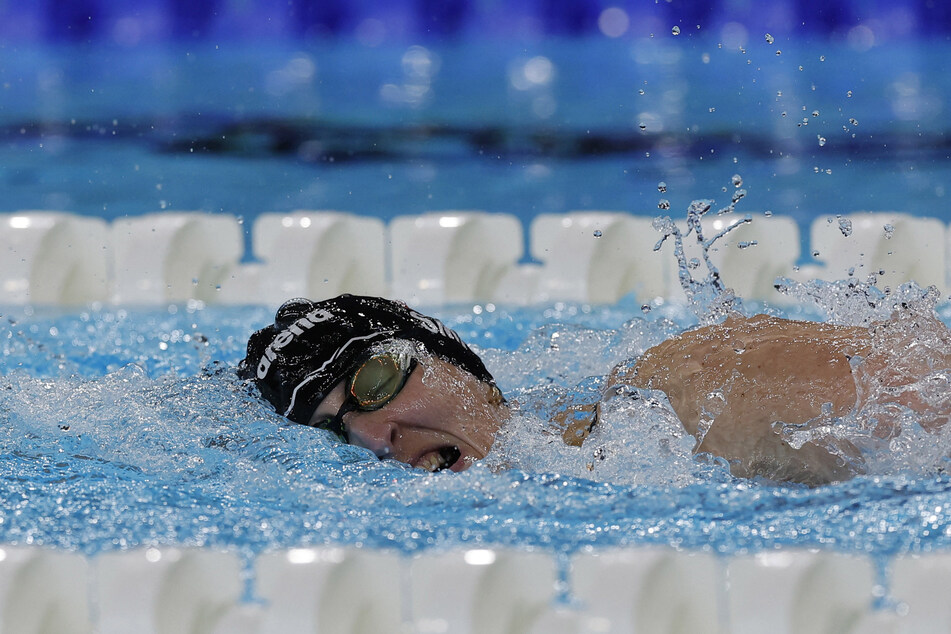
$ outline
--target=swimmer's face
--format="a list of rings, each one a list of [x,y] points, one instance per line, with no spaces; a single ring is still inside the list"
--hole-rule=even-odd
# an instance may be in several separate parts
[[[344,414],[343,421],[351,443],[371,450],[380,458],[392,459],[431,471],[446,469],[462,471],[487,454],[501,425],[510,414],[496,389],[453,365],[435,357],[428,356],[420,359],[396,396],[376,411],[352,411]],[[311,419],[312,423],[334,416],[345,402],[346,388],[342,380],[316,408]]]

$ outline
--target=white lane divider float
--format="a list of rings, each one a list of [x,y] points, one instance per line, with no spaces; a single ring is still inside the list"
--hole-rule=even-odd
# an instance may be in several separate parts
[[[653,229],[651,218],[634,216],[619,212],[575,212],[563,215],[541,214],[533,220],[531,228],[531,244],[532,256],[543,263],[536,291],[535,302],[568,301],[610,303],[631,292],[636,292],[639,297],[648,298],[667,295],[670,290],[670,280],[675,278],[676,263],[669,254],[652,250],[661,235]]]
[[[811,226],[811,247],[822,266],[807,273],[828,280],[843,279],[853,275],[863,280],[873,273],[878,276],[878,288],[894,287],[913,279],[923,287],[934,284],[946,297],[948,292],[946,243],[947,230],[943,222],[935,218],[914,217],[906,214],[881,212],[877,213],[860,213],[838,216],[825,216],[815,219]]]
[[[416,216],[397,217],[390,223],[389,232],[391,243],[391,284],[393,296],[413,304],[432,305],[447,302],[480,302],[493,300],[504,275],[516,266],[523,253],[523,236],[521,224],[513,215],[463,211],[446,211]]]
[[[119,219],[112,224],[112,238],[115,271],[113,301],[118,304],[149,305],[186,301],[191,299],[214,303],[220,286],[239,261],[244,249],[241,229],[235,217],[227,215],[181,212],[167,212]]]
[[[344,292],[373,295],[386,294],[386,254],[384,234],[385,226],[380,219],[330,211],[302,211],[262,214],[254,223],[252,238],[254,256],[261,263],[243,265],[235,269],[223,285],[223,293],[219,301],[234,303],[278,305],[290,297],[306,297],[316,300],[333,297]]]
[[[55,212],[25,211],[0,215],[0,304],[81,305],[104,301],[129,305],[157,305],[198,299],[206,303],[276,305],[293,295],[322,299],[345,292],[390,295],[416,305],[431,306],[449,302],[494,302],[521,305],[562,301],[610,303],[633,291],[641,301],[682,298],[671,240],[658,252],[652,250],[659,237],[650,217],[618,212],[578,212],[536,216],[530,230],[532,263],[523,263],[522,225],[515,216],[471,211],[450,211],[395,218],[387,227],[380,219],[329,211],[262,214],[253,227],[253,251],[258,263],[241,263],[243,248],[242,228],[235,217],[222,214],[167,212],[118,219],[110,225],[100,219]],[[879,273],[879,287],[893,286],[911,280],[947,292],[951,231],[940,220],[893,213],[864,213],[816,219],[810,230],[811,248],[820,262],[795,269],[801,253],[798,225],[789,217],[758,215],[716,244],[710,252],[724,279],[741,297],[780,303],[785,299],[772,288],[777,277],[837,279]],[[745,217],[735,213],[703,219],[706,237]],[[687,259],[699,257],[697,247],[688,240]]]
[[[56,212],[25,211],[9,214],[0,214],[0,303],[10,304],[81,305],[108,299],[111,272],[109,246],[109,225],[101,219]]]
[[[242,588],[240,564],[237,555],[207,550],[187,550],[171,548],[149,548],[100,554],[93,560],[94,576],[93,596],[98,620],[98,634],[177,634],[183,632],[198,634],[211,634],[220,620],[239,603]]]

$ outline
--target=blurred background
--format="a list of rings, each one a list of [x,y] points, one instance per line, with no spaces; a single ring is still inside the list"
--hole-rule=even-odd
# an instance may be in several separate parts
[[[695,198],[720,198],[737,173],[750,194],[740,208],[791,215],[804,227],[817,216],[866,210],[900,211],[949,219],[945,189],[950,177],[948,119],[951,4],[935,0],[846,1],[514,0],[360,0],[92,0],[7,2],[0,2],[0,210],[53,209],[112,218],[170,209],[229,213],[251,220],[264,211],[332,209],[382,217],[444,209],[476,209],[513,213],[528,222],[538,213],[598,209],[656,215],[663,183],[675,214]]]

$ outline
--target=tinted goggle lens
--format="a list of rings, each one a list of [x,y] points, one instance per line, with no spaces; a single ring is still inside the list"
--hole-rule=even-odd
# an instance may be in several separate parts
[[[402,364],[400,359],[391,354],[380,354],[370,358],[361,365],[354,373],[349,384],[349,393],[356,403],[358,410],[370,411],[378,409],[394,398],[402,388],[411,369],[411,364]]]
[[[328,430],[337,435],[344,442],[349,442],[349,436],[342,418],[346,413],[354,411],[373,411],[381,408],[398,395],[416,365],[416,359],[408,355],[384,352],[370,357],[354,370],[347,384],[347,397],[336,414],[319,420],[311,420],[308,425]]]

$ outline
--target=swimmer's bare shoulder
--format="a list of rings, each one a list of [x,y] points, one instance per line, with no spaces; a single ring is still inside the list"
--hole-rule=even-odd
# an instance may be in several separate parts
[[[745,477],[760,475],[779,480],[799,481],[814,484],[848,478],[853,474],[841,459],[830,455],[826,450],[808,443],[798,450],[786,444],[773,424],[778,421],[797,425],[818,418],[827,407],[826,415],[842,416],[855,405],[856,392],[849,360],[856,355],[867,356],[872,342],[868,329],[782,319],[763,315],[747,318],[735,314],[720,324],[703,327],[678,335],[648,350],[634,365],[622,364],[613,370],[605,389],[621,384],[664,391],[687,432],[698,438],[697,452],[708,452],[730,460],[733,474]],[[582,445],[596,420],[597,404],[566,409],[562,422],[563,440],[570,445]],[[846,443],[844,451],[857,455]]]
[[[712,453],[730,460],[734,475],[748,477],[758,475],[779,479],[815,483],[851,477],[844,464],[823,449],[808,443],[797,451],[782,439],[774,423],[802,424],[824,415],[842,416],[855,405],[856,393],[850,360],[855,355],[867,356],[872,344],[868,329],[782,319],[764,315],[747,318],[737,315],[720,324],[697,329],[668,340],[647,351],[633,367],[616,368],[609,382],[663,391],[688,432],[700,440],[695,451]]]

